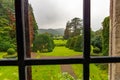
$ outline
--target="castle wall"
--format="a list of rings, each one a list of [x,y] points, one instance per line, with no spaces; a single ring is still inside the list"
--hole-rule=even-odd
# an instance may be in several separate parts
[[[111,1],[110,4],[110,39],[109,54],[111,56],[120,56],[120,0],[109,0]],[[109,80],[120,80],[120,63],[112,63],[114,64],[110,64],[109,67],[109,77],[110,75]]]

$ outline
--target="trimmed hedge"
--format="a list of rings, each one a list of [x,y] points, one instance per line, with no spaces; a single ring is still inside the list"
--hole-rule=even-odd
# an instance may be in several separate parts
[[[80,36],[74,36],[76,37],[69,38],[66,44],[66,47],[70,49],[72,49],[76,51],[81,52],[83,51],[83,36],[79,35]]]

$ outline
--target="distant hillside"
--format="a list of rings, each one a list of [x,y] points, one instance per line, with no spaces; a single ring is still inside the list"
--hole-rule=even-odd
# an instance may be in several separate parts
[[[55,35],[62,35],[63,37],[64,33],[64,29],[63,28],[59,28],[57,29],[39,29],[38,32],[39,34],[48,33]]]

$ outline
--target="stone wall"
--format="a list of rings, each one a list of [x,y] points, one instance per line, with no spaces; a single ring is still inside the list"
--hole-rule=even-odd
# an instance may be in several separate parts
[[[120,56],[120,0],[109,0],[111,1],[110,4],[110,42],[109,55],[112,56]],[[109,67],[109,76],[110,74],[109,80],[120,80],[120,63],[112,63],[114,64],[110,64]]]

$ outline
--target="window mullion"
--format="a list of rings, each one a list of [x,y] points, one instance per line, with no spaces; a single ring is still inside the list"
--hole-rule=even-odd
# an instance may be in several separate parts
[[[29,29],[30,31],[29,18],[29,7],[28,0],[24,0],[24,13],[25,27],[25,37],[26,45],[26,49],[25,58],[31,58],[31,53],[30,50],[31,52],[30,48],[30,44],[31,46],[30,41],[30,33]],[[27,66],[26,69],[27,69],[26,71],[27,75],[26,73],[27,79],[28,80],[32,80],[32,70],[31,66]]]
[[[83,70],[83,76],[84,74],[83,79],[85,80],[89,80],[89,70],[90,56],[90,0],[84,0],[83,7],[83,18],[84,32],[84,57]]]
[[[18,59],[19,73],[19,80],[26,80],[25,73],[26,70],[25,69],[24,59],[25,49],[26,49],[25,46],[25,33],[24,29],[25,31],[24,26],[25,26],[24,23],[24,0],[15,0],[15,10],[16,16],[15,14],[16,18],[16,25],[17,39],[17,44],[18,48],[17,46],[18,55]]]

